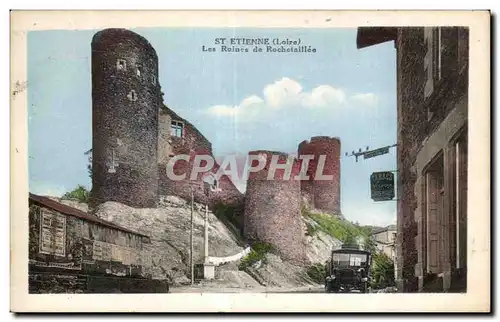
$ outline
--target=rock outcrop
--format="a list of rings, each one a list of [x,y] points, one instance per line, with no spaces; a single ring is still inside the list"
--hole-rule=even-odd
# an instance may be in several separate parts
[[[190,270],[190,244],[191,214],[189,205],[182,199],[170,196],[161,199],[160,208],[134,208],[115,202],[106,202],[97,207],[95,213],[98,217],[150,236],[150,243],[145,244],[144,255],[146,259],[145,273],[155,279],[167,279],[176,284],[181,284],[189,282]],[[209,255],[222,257],[236,254],[244,249],[241,241],[236,238],[228,228],[218,220],[212,212],[208,212],[209,238]],[[203,206],[195,203],[193,214],[193,241],[194,247],[193,258],[195,264],[204,262],[204,213]]]
[[[295,265],[287,261],[283,261],[280,257],[274,254],[266,254],[266,263],[247,268],[247,272],[262,285],[268,287],[283,287],[287,288],[291,287],[315,285],[315,283],[307,276],[307,267]]]
[[[77,209],[84,212],[88,212],[89,208],[87,204],[79,201],[79,200],[67,198],[65,197],[57,197],[47,196],[47,198],[51,199],[60,203]]]
[[[328,260],[331,254],[332,249],[341,245],[342,243],[340,240],[335,238],[319,229],[318,228],[312,236],[306,236],[306,254],[308,259],[311,264],[322,263]],[[318,225],[315,221],[309,218],[303,217],[303,221],[310,225]]]
[[[144,244],[144,250],[142,256],[145,263],[144,268],[144,275],[157,279],[167,279],[174,285],[190,284],[190,240],[191,216],[190,205],[183,199],[173,196],[166,196],[161,198],[159,208],[134,208],[115,202],[107,202],[102,204],[95,209],[94,214],[100,218],[110,221],[119,225],[144,234],[150,237],[150,242]],[[297,265],[285,260],[274,254],[267,254],[265,263],[260,263],[247,268],[246,272],[237,270],[239,262],[228,263],[217,267],[215,280],[202,282],[221,286],[246,288],[259,287],[291,287],[306,286],[315,284],[307,274],[308,265],[323,263],[328,259],[332,248],[342,243],[319,229],[311,236],[305,236],[306,244],[306,251],[308,263],[304,265]],[[209,234],[209,256],[220,257],[232,256],[244,250],[246,245],[244,241],[238,236],[209,210],[208,214]],[[204,206],[195,202],[193,209],[193,239],[194,249],[193,256],[195,265],[204,261]],[[308,218],[302,217],[303,224],[315,225],[315,222]]]

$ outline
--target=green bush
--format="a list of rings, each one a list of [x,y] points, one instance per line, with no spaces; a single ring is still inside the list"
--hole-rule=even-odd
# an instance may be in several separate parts
[[[251,245],[252,249],[250,253],[244,258],[242,260],[238,266],[239,270],[246,270],[246,269],[259,261],[266,265],[267,261],[266,255],[275,251],[275,248],[271,244],[263,242],[256,242]]]
[[[265,242],[258,241],[253,243],[252,244],[251,246],[253,250],[260,254],[265,254],[275,252],[275,249],[273,245]]]
[[[373,255],[372,278],[373,278],[372,287],[375,288],[383,288],[387,287],[394,286],[395,281],[394,268],[394,263],[389,256],[384,253],[380,252],[374,252]]]
[[[231,224],[236,228],[241,230],[241,223],[238,218],[238,207],[237,205],[218,203],[214,206],[214,215],[221,220],[226,221],[227,221]]]
[[[306,272],[309,277],[315,282],[319,284],[323,284],[326,273],[325,268],[326,270],[325,265],[323,265],[318,263],[308,267]]]
[[[78,200],[80,202],[84,203],[88,203],[89,199],[90,193],[84,186],[80,185],[78,185],[73,191],[65,193],[62,198],[74,199]]]

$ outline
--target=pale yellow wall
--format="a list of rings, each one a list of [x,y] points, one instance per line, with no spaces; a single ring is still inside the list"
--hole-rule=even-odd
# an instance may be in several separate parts
[[[158,127],[158,164],[164,164],[168,163],[169,155],[171,152],[170,135],[171,131],[171,116],[161,109],[159,110]]]

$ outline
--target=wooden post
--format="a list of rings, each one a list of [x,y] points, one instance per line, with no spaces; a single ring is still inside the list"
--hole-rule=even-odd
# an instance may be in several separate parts
[[[205,220],[204,225],[205,231],[204,242],[205,258],[205,262],[208,263],[208,205],[209,204],[205,205]]]

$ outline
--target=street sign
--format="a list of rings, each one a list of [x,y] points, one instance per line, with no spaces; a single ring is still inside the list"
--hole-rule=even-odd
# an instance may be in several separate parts
[[[389,147],[383,147],[385,148],[381,148],[374,150],[366,152],[362,155],[364,155],[364,159],[366,159],[378,156],[389,153]]]
[[[371,186],[371,198],[375,201],[387,201],[392,200],[395,196],[395,187],[394,174],[391,172],[373,172],[370,178]]]

